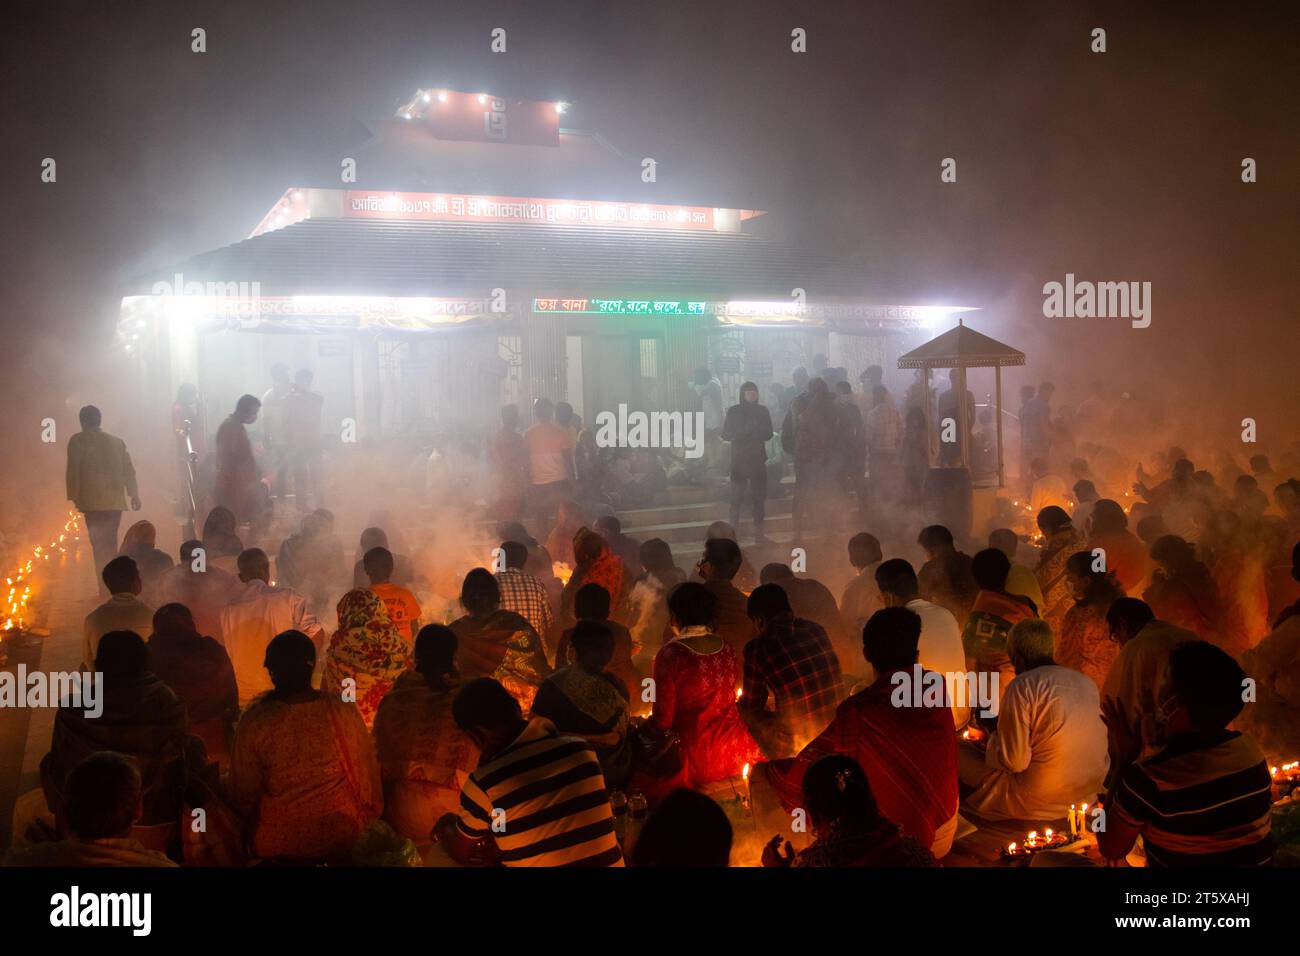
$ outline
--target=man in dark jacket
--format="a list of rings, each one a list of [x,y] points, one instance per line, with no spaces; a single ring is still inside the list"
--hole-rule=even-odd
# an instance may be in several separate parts
[[[726,413],[721,438],[731,443],[731,496],[730,519],[733,528],[739,529],[742,504],[747,492],[751,500],[756,539],[761,545],[769,542],[763,531],[767,483],[765,443],[774,435],[769,409],[759,403],[759,390],[754,382],[746,382],[741,386],[739,403],[730,407]]]

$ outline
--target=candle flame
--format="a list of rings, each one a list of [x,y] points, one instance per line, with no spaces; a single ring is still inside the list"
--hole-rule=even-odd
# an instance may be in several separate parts
[[[742,771],[742,779],[747,782],[750,774],[751,765],[748,762],[744,764]]]

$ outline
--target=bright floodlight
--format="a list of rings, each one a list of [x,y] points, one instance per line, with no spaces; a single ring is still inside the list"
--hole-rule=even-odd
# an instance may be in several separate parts
[[[487,100],[487,96],[484,94],[478,94],[477,100],[479,104],[485,104]]]
[[[447,94],[444,92],[440,92],[437,94],[437,98],[440,103],[445,103],[447,100]]]
[[[555,104],[555,109],[558,114],[564,114],[567,110],[568,104],[562,101]]]
[[[421,98],[422,102],[426,103],[430,102],[430,96],[427,92],[422,94]]]

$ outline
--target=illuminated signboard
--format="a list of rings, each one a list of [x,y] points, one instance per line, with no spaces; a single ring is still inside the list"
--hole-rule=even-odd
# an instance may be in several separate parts
[[[349,189],[344,195],[343,214],[345,218],[588,226],[712,231],[718,228],[714,208],[636,203],[518,197],[362,191]]]
[[[629,315],[705,315],[708,310],[708,303],[704,301],[577,298],[536,298],[533,302],[533,311],[537,313],[571,313]]]

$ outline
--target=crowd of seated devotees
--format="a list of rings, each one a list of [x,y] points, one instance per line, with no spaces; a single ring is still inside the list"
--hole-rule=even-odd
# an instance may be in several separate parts
[[[58,712],[38,791],[19,798],[8,865],[245,865],[366,863],[357,846],[385,839],[433,862],[514,866],[727,865],[734,840],[725,804],[745,765],[764,866],[932,866],[950,854],[962,817],[980,824],[1061,819],[1073,804],[1104,802],[1109,821],[1096,840],[1101,859],[1130,859],[1138,842],[1148,866],[1267,863],[1272,857],[1270,775],[1264,750],[1294,737],[1298,612],[1286,607],[1266,634],[1249,633],[1208,585],[1202,552],[1222,570],[1243,530],[1226,517],[1211,521],[1201,545],[1159,534],[1143,557],[1107,499],[1091,501],[1087,541],[1061,507],[1048,505],[1036,517],[1045,544],[1034,568],[1014,563],[1016,538],[1001,528],[970,558],[939,525],[921,531],[922,568],[883,554],[878,539],[862,531],[848,540],[850,582],[838,604],[823,585],[782,565],[765,565],[746,593],[735,584],[747,562],[733,534],[709,538],[692,577],[674,566],[667,546],[581,526],[570,535],[575,574],[558,592],[535,542],[518,523],[503,543],[504,568],[466,573],[456,620],[420,626],[420,608],[381,530],[368,528],[358,566],[328,628],[293,587],[271,583],[267,554],[248,548],[207,579],[186,560],[201,544],[186,541],[179,566],[161,567],[145,529],[102,572],[110,599],[86,618],[83,652],[102,685],[102,714],[65,703]],[[622,832],[610,800],[617,790],[645,794],[651,811],[633,841]],[[928,674],[938,678],[938,696],[898,692]],[[149,558],[153,592],[170,600],[154,612],[139,561]],[[202,835],[181,824],[200,806],[210,824]],[[311,535],[291,547],[300,568],[310,565]],[[1118,556],[1121,567],[1097,565],[1092,542]],[[1259,688],[1256,702],[1242,702],[1248,674]],[[793,811],[804,810],[807,826],[791,831]],[[991,700],[957,692],[987,685]]]

